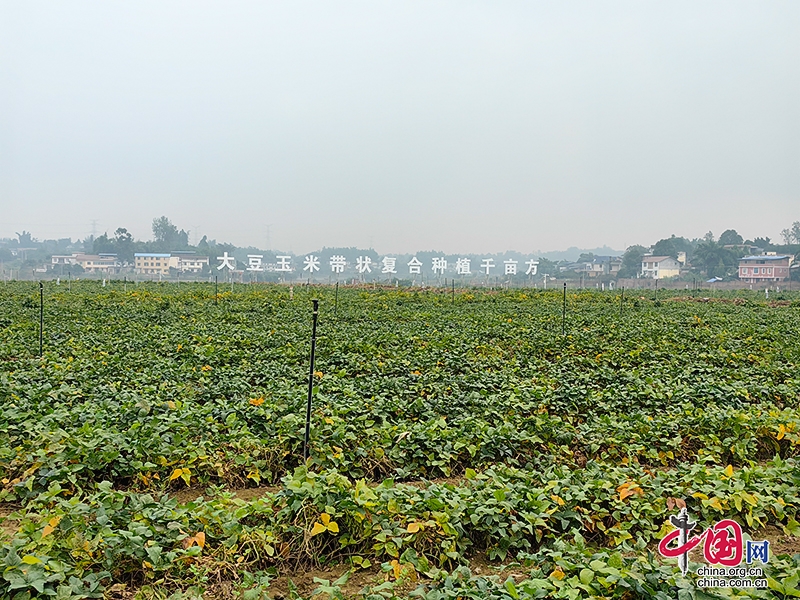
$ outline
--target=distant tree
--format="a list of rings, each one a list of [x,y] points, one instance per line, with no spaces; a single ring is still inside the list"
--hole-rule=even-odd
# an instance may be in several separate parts
[[[737,258],[737,254],[729,249],[724,248],[722,245],[712,240],[707,240],[698,245],[694,252],[695,261],[706,273],[708,277],[722,276],[726,274],[734,267]]]
[[[619,272],[619,277],[637,277],[641,272],[642,258],[647,250],[644,246],[638,245],[634,245],[629,247],[623,255],[622,260],[622,265]]]
[[[669,256],[677,259],[679,252],[686,252],[688,257],[692,250],[692,244],[686,239],[682,237],[677,237],[673,234],[670,238],[666,238],[658,241],[652,248],[653,255],[658,256]]]
[[[589,252],[590,253],[582,253],[579,257],[577,262],[584,263],[589,262],[593,262],[595,257],[593,253]]]
[[[785,229],[781,231],[781,235],[786,245],[796,244],[800,244],[800,221],[795,221],[790,228]]]
[[[206,235],[204,235],[198,244],[197,249],[198,253],[206,256],[210,256],[210,246]]]
[[[188,247],[188,239],[189,235],[187,231],[178,229],[167,217],[163,216],[153,220],[152,227],[153,236],[157,246],[164,251],[174,250]]]
[[[173,242],[177,239],[178,231],[177,227],[165,216],[161,216],[161,217],[153,219],[152,226],[153,237],[155,241],[164,244],[169,244]]]
[[[18,235],[19,247],[30,247],[34,242],[31,233],[24,230],[22,233],[16,232],[17,237]]]
[[[105,233],[93,239],[92,244],[92,253],[96,254],[107,253],[116,253],[116,248],[113,239],[109,239],[107,233]]]
[[[134,257],[135,243],[132,236],[126,228],[118,228],[114,234],[114,243],[118,257],[121,260],[129,262],[133,262]]]
[[[558,274],[559,270],[557,262],[545,258],[539,257],[539,264],[537,270],[537,275],[553,275]]]
[[[714,238],[713,232],[709,231],[703,236],[703,241],[710,242],[714,242],[715,240],[715,236]]]
[[[771,245],[771,239],[768,237],[758,237],[753,240],[754,245],[758,246],[759,248],[768,249]]]
[[[719,240],[719,244],[723,246],[728,245],[740,245],[743,243],[743,239],[741,235],[739,235],[737,231],[732,229],[730,229],[723,232],[720,236]]]
[[[92,243],[92,252],[96,254],[106,253],[115,254],[121,260],[129,262],[133,261],[134,248],[135,243],[130,233],[124,228],[118,228],[114,233],[114,237],[109,237],[107,233],[95,238]]]

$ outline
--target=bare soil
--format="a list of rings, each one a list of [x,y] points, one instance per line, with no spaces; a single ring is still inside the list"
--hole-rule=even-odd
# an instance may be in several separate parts
[[[13,519],[9,519],[8,516],[20,508],[12,504],[4,503],[0,505],[0,529],[2,532],[2,537],[12,537],[17,531],[19,526],[19,522]]]

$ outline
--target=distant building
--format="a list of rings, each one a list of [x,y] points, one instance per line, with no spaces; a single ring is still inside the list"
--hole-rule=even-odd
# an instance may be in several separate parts
[[[75,253],[70,255],[53,255],[51,258],[51,267],[62,266],[78,265],[87,273],[105,273],[110,274],[119,273],[122,267],[122,263],[118,259],[117,254],[100,254],[96,255],[90,254]]]
[[[134,262],[135,272],[139,274],[150,274],[169,275],[170,261],[171,255],[163,253],[136,253],[134,256]]]
[[[182,273],[201,273],[205,267],[209,266],[209,258],[205,256],[199,256],[193,253],[174,252],[170,254],[169,267],[177,270]]]
[[[615,276],[621,268],[622,262],[621,257],[609,256],[595,256],[592,261],[574,263],[562,270],[572,270],[577,273],[585,275],[591,278],[595,278],[608,275]]]
[[[53,255],[51,258],[51,265],[69,265],[76,264],[73,259],[77,255],[72,254],[70,255]]]
[[[739,279],[746,282],[751,283],[782,281],[789,278],[789,271],[793,257],[788,255],[755,255],[741,258],[739,262]]]
[[[661,279],[678,276],[680,273],[681,264],[675,259],[669,256],[655,256],[645,255],[642,259],[642,263],[641,276],[645,278]]]

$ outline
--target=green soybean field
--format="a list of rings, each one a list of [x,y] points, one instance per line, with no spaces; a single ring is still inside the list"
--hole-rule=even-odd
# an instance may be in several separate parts
[[[544,290],[426,289],[239,285],[215,296],[213,283],[135,284],[82,282],[44,284],[42,352],[39,356],[39,284],[14,281],[0,287],[0,598],[219,598],[512,599],[523,598],[800,598],[800,293],[719,293],[578,291]],[[701,530],[722,519],[736,520],[750,540],[770,540],[765,589],[705,589],[656,548],[671,527],[669,517],[685,506]],[[315,370],[309,371],[312,297],[320,301]],[[313,382],[308,461],[302,458],[309,377]],[[703,556],[692,552],[692,570]]]

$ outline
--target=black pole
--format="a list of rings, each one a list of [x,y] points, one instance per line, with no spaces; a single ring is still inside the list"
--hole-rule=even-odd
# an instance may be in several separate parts
[[[562,335],[565,335],[565,328],[566,308],[567,286],[567,282],[564,282],[563,287],[563,291],[562,314]]]
[[[622,288],[620,302],[620,315],[621,317],[623,313],[624,295],[624,285]]]
[[[655,281],[654,296],[654,301],[657,300],[658,283],[658,279],[656,277]]]
[[[318,300],[313,298],[312,329],[310,361],[306,415],[304,442],[303,447],[303,453],[304,461],[308,461],[309,451],[310,425],[312,405],[313,381],[315,368],[315,357],[316,335],[318,312]]]
[[[215,276],[215,304],[218,304],[218,276]]]
[[[43,353],[43,283],[39,281],[40,301],[40,309],[39,314],[40,318],[39,339],[39,356],[42,357]]]
[[[336,316],[338,312],[338,295],[339,283],[337,280],[335,287],[335,298],[334,315]]]
[[[451,284],[452,285],[451,292],[451,296],[452,302],[454,305],[455,291],[455,281],[453,277]]]

